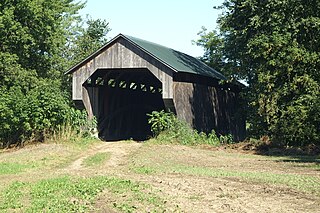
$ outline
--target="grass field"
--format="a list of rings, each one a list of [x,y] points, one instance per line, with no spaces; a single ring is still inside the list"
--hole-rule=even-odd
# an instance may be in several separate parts
[[[48,143],[28,146],[18,150],[4,150],[0,152],[0,212],[315,212],[319,212],[320,200],[320,156],[263,156],[236,150],[222,149],[213,149],[175,145],[162,145],[151,142],[139,143],[128,141],[108,143],[92,140],[80,139],[72,142]]]

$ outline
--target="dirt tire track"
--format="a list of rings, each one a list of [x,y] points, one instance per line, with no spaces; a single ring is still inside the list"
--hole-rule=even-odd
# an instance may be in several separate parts
[[[110,159],[106,161],[106,162],[103,167],[105,169],[113,169],[118,166],[122,164],[126,159],[129,154],[134,150],[140,147],[142,144],[130,142],[101,142],[101,144],[95,146],[78,156],[76,160],[69,165],[69,166],[65,168],[65,170],[72,171],[82,170],[86,169],[82,164],[85,159],[98,153],[110,153],[111,155]]]

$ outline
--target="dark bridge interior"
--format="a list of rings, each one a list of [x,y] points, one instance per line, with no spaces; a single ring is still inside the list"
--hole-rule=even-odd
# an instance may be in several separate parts
[[[116,140],[132,139],[137,140],[144,140],[151,136],[151,129],[148,123],[148,118],[147,114],[155,110],[159,111],[165,108],[162,97],[162,84],[148,69],[109,69],[107,70],[97,70],[87,81],[86,86],[92,86],[98,88],[98,103],[99,103],[97,115],[99,136],[101,139],[109,141]]]

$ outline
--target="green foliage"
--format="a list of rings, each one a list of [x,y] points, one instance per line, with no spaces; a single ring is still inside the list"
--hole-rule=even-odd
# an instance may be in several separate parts
[[[175,117],[173,113],[167,113],[163,110],[159,111],[161,112],[155,111],[154,110],[151,114],[147,114],[150,118],[148,119],[148,123],[151,124],[151,130],[154,135],[154,136],[158,136],[161,132],[165,130],[170,129],[175,125]]]
[[[60,90],[56,87],[45,83],[44,84],[30,90],[24,94],[19,87],[12,87],[6,91],[0,93],[0,123],[2,124],[0,127],[0,140],[4,143],[3,145],[8,146],[11,144],[20,144],[27,140],[43,141],[46,135],[58,130],[64,125],[69,124],[78,129],[86,123],[86,115],[70,107],[66,97],[62,95]]]
[[[91,18],[87,17],[86,23],[84,24],[88,26],[85,28],[80,28],[76,36],[72,39],[74,39],[70,46],[69,52],[69,56],[68,56],[73,63],[77,63],[82,60],[86,58],[89,55],[100,48],[101,46],[107,42],[106,36],[109,31],[111,30],[109,27],[109,22],[108,24],[105,20],[97,19],[95,20]]]
[[[6,1],[0,4],[0,91],[0,146],[8,146],[12,144],[20,144],[27,140],[34,140],[43,141],[46,135],[56,133],[71,126],[71,129],[89,136],[92,128],[96,127],[95,120],[86,121],[87,117],[85,113],[73,109],[70,100],[71,85],[69,76],[65,76],[64,72],[73,64],[81,60],[74,54],[83,56],[90,53],[106,41],[105,36],[109,32],[108,23],[99,19],[87,21],[87,28],[80,26],[83,22],[77,12],[84,7],[84,3],[75,2],[71,0],[55,0],[51,1],[39,0],[28,0],[24,1]]]
[[[168,143],[179,143],[185,145],[196,145],[203,144],[214,145],[218,145],[221,143],[232,143],[233,139],[231,135],[223,136],[218,137],[213,129],[211,133],[207,134],[203,132],[198,133],[197,131],[193,129],[185,122],[180,120],[172,113],[168,113],[162,110],[161,112],[154,111],[150,114],[148,114],[149,117],[148,122],[151,126],[151,129],[158,141]]]
[[[202,30],[197,35],[201,37],[198,40],[194,41],[195,44],[204,48],[205,51],[203,56],[200,59],[208,65],[212,67],[222,73],[227,77],[231,79],[234,78],[239,78],[239,74],[234,72],[234,62],[228,60],[225,55],[224,48],[224,38],[220,36],[219,36],[218,32],[214,30],[208,33],[206,27],[202,27]]]
[[[81,137],[86,138],[92,138],[96,137],[95,135],[97,132],[97,121],[96,117],[90,118],[90,120],[87,116],[87,114],[85,111],[73,110],[74,113],[73,114],[78,116],[74,117],[72,115],[72,119],[70,119],[70,122],[72,122],[71,126],[74,128],[76,127],[80,127],[81,128],[77,129],[81,136]]]
[[[258,137],[268,134],[274,142],[285,145],[303,145],[311,143],[320,144],[320,121],[319,117],[320,109],[319,101],[320,93],[320,43],[319,39],[320,33],[320,18],[319,14],[320,4],[319,0],[312,0],[307,2],[275,0],[266,1],[250,0],[226,0],[222,6],[215,8],[224,10],[218,21],[219,31],[210,32],[202,31],[197,43],[205,48],[206,52],[204,59],[208,64],[214,66],[218,63],[221,71],[231,77],[247,80],[248,86],[244,93],[249,104],[248,119],[251,124],[249,130],[252,135]]]
[[[18,63],[24,68],[30,70],[35,70],[40,77],[50,77],[51,79],[55,79],[59,78],[63,70],[59,70],[55,69],[65,60],[60,55],[67,40],[68,30],[72,23],[77,17],[76,12],[85,6],[81,3],[74,3],[70,0],[56,0],[52,1],[38,0],[26,0],[24,1],[7,1],[0,4],[0,27],[1,25],[0,41],[1,45],[0,52],[5,52],[18,56]]]
[[[17,55],[4,52],[0,52],[0,89],[2,88],[4,91],[9,89],[14,86],[19,87],[21,91],[26,92],[32,88],[36,86],[38,80],[37,77],[37,73],[33,70],[27,70],[23,68],[22,67],[18,62],[18,58]]]
[[[225,144],[230,144],[234,143],[232,135],[228,134],[230,135],[221,135],[219,139],[220,143]]]

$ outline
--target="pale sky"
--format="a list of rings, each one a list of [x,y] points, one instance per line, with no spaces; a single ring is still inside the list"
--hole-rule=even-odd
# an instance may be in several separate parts
[[[202,56],[203,52],[202,48],[192,44],[192,40],[199,38],[197,35],[203,25],[209,30],[216,29],[216,21],[221,11],[214,10],[212,6],[218,6],[222,4],[223,0],[147,0],[87,0],[87,6],[81,12],[82,15],[88,14],[94,19],[100,18],[106,20],[112,30],[108,35],[109,39],[114,37],[120,33],[132,36],[160,44],[191,55],[195,57]]]

